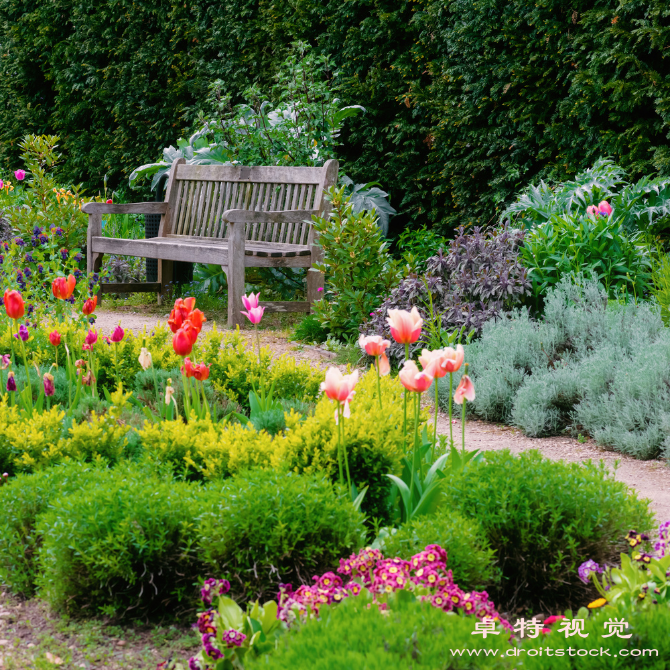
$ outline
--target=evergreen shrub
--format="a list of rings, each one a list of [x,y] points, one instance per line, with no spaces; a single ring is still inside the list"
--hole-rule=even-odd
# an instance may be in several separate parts
[[[340,558],[360,549],[365,538],[362,514],[355,510],[348,495],[338,495],[329,481],[321,476],[256,470],[244,475],[240,475],[220,485],[211,484],[207,492],[214,495],[215,504],[200,514],[198,521],[198,552],[211,574],[223,576],[229,580],[234,594],[249,599],[270,600],[277,594],[279,582],[311,583],[311,576],[337,568]]]
[[[492,588],[495,602],[504,603],[506,607],[529,606],[541,611],[552,611],[556,608],[583,603],[589,592],[577,576],[577,569],[586,555],[601,563],[612,560],[623,547],[621,538],[632,528],[648,530],[652,528],[653,516],[646,503],[613,476],[604,465],[568,463],[546,459],[536,450],[516,456],[505,450],[486,453],[482,461],[451,479],[449,487],[445,487],[446,505],[479,522],[490,546],[496,553],[497,564],[503,574],[500,584]]]
[[[57,499],[73,494],[77,494],[91,482],[101,483],[110,474],[106,469],[79,463],[69,463],[51,467],[34,474],[23,474],[10,478],[7,485],[0,487],[0,505],[4,512],[0,519],[0,581],[8,587],[14,594],[26,597],[31,596],[34,592],[37,573],[37,557],[41,543],[41,537],[36,531],[36,519]]]
[[[72,614],[145,617],[185,611],[194,606],[197,594],[196,583],[203,574],[204,566],[196,546],[198,537],[195,519],[207,506],[217,502],[215,492],[205,490],[200,486],[142,472],[138,475],[120,470],[110,471],[104,480],[83,488],[75,495],[56,498],[38,520],[36,533],[42,538],[37,583],[40,592],[54,609]]]
[[[453,575],[454,582],[465,590],[480,590],[497,581],[499,576],[495,563],[495,553],[490,547],[483,529],[476,518],[467,517],[454,510],[442,508],[432,515],[422,516],[405,523],[397,529],[382,531],[378,540],[379,548],[385,556],[397,556],[406,560],[423,550],[427,545],[437,544],[446,550],[448,555],[447,564]]]

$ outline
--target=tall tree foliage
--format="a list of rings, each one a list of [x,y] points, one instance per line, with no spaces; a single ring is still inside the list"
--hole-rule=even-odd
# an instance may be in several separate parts
[[[0,119],[0,162],[7,167],[16,165],[17,141],[26,131],[59,133],[68,156],[64,175],[97,188],[105,171],[117,183],[135,167],[156,158],[161,149],[186,133],[206,95],[209,81],[223,79],[236,102],[251,82],[268,88],[292,41],[305,39],[332,57],[344,104],[362,104],[368,112],[348,126],[341,158],[348,173],[358,181],[380,180],[390,191],[393,204],[406,215],[396,219],[448,228],[460,223],[492,222],[515,192],[535,179],[567,179],[602,156],[611,156],[635,177],[648,172],[670,173],[670,10],[667,0],[429,0],[292,0],[286,4],[270,0],[134,0],[105,0],[92,4],[61,0],[0,0],[0,105],[7,111]]]

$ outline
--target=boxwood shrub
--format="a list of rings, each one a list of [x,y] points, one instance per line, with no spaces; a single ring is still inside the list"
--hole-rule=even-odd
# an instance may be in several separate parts
[[[382,533],[378,543],[380,549],[386,558],[399,557],[407,560],[430,544],[438,544],[448,551],[447,569],[452,570],[454,580],[463,590],[480,590],[499,580],[500,575],[495,563],[495,553],[490,547],[481,524],[475,519],[469,518],[454,510],[440,509],[436,514],[413,519],[388,534]]]
[[[198,549],[210,573],[230,580],[234,595],[250,599],[275,597],[280,582],[310,583],[313,575],[334,569],[339,565],[339,558],[348,556],[363,544],[365,535],[362,514],[354,509],[347,495],[338,496],[329,481],[321,476],[256,470],[227,481],[222,485],[210,487],[219,503],[200,515]]]
[[[578,578],[577,567],[588,557],[602,564],[615,559],[623,548],[622,538],[632,527],[642,532],[653,527],[653,518],[646,501],[642,500],[624,484],[616,481],[605,465],[568,463],[546,459],[535,450],[516,456],[506,450],[487,453],[479,464],[452,478],[445,490],[447,506],[459,510],[465,515],[478,520],[491,547],[495,550],[502,577],[500,584],[491,589],[495,601],[507,606],[529,606],[543,612],[572,604],[581,605],[591,592]]]

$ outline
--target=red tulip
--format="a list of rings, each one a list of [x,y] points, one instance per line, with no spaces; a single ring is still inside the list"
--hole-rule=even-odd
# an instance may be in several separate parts
[[[173,337],[173,348],[176,354],[183,357],[187,356],[192,352],[193,342],[184,329],[180,328],[176,332]]]
[[[71,297],[75,287],[76,281],[74,276],[71,273],[67,278],[61,277],[56,278],[52,283],[52,294],[58,299],[66,300]]]
[[[87,316],[94,312],[97,305],[97,295],[93,296],[93,297],[86,300],[82,308],[83,314]]]
[[[168,323],[173,333],[176,333],[183,325],[193,310],[195,306],[196,299],[193,297],[189,297],[185,299],[180,298],[176,299],[173,310],[171,312]]]
[[[210,370],[210,366],[203,363],[200,363],[194,366],[194,374],[195,378],[199,381],[205,381],[209,376]]]
[[[184,360],[184,364],[181,369],[182,374],[186,374],[186,377],[190,378],[195,376],[195,367],[188,356]]]
[[[4,294],[4,303],[7,315],[13,319],[18,319],[24,316],[25,310],[24,302],[20,292],[13,290],[7,290]]]
[[[197,341],[199,330],[192,324],[190,320],[186,320],[181,329],[185,332],[193,345]]]
[[[196,328],[198,333],[200,333],[203,324],[206,320],[206,318],[201,310],[195,308],[188,316],[188,321]]]
[[[54,331],[49,334],[49,340],[52,345],[56,347],[60,345],[61,341],[61,335],[56,331]]]

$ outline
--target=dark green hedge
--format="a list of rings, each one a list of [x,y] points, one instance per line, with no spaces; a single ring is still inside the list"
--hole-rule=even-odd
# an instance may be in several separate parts
[[[190,0],[186,3],[164,0],[103,0],[94,4],[60,0],[0,0],[0,105],[5,112],[0,119],[0,165],[16,167],[16,140],[26,132],[58,132],[68,153],[64,176],[97,190],[106,171],[115,186],[138,164],[155,158],[159,149],[185,132],[211,78],[222,77],[236,94],[253,81],[267,83],[291,40],[306,39],[334,57],[346,102],[365,105],[369,114],[350,123],[342,156],[346,170],[357,179],[380,179],[391,192],[393,204],[405,213],[398,220],[451,225],[460,222],[492,220],[500,203],[527,182],[540,177],[565,178],[602,155],[610,155],[636,175],[652,171],[670,172],[670,10],[667,0],[541,0],[416,0],[293,0],[287,3],[265,0]]]

